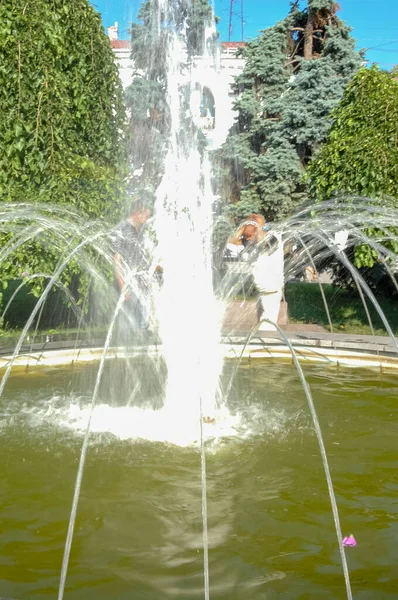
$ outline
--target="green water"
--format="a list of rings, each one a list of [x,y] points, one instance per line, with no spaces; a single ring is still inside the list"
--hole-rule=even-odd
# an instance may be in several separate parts
[[[297,375],[291,366],[254,361],[240,368],[229,402],[231,412],[241,414],[243,426],[239,434],[209,444],[207,458],[209,531],[210,598],[216,600],[345,598],[345,587],[325,479],[318,447]],[[78,600],[203,598],[203,571],[200,458],[197,448],[143,440],[121,439],[111,433],[93,434],[85,470],[65,594],[65,599]],[[72,373],[61,368],[10,377],[0,409],[0,492],[1,514],[0,537],[0,595],[19,600],[57,597],[62,557],[82,439],[82,434],[69,427],[71,395],[84,405],[93,386],[95,369],[88,366]],[[324,434],[344,535],[354,533],[359,546],[346,549],[354,598],[383,600],[398,597],[398,573],[395,561],[398,554],[397,401],[398,377],[370,371],[304,368],[312,390]],[[99,402],[116,390],[113,400],[119,407],[128,394],[116,365],[108,365]],[[156,406],[160,393],[153,364],[145,367],[146,378],[140,393],[148,395]],[[234,367],[228,364],[224,374],[225,386]]]

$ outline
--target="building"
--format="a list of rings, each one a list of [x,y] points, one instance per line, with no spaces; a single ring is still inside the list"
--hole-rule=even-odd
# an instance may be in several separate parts
[[[195,57],[192,64],[191,80],[195,81],[195,92],[192,96],[191,108],[197,125],[203,130],[211,145],[217,147],[222,144],[236,116],[233,106],[235,95],[232,89],[232,85],[236,77],[242,72],[245,62],[243,58],[236,56],[237,50],[243,46],[245,42],[221,42],[220,67],[215,66],[213,58],[207,57]],[[130,44],[128,40],[118,40],[118,23],[114,25],[108,28],[108,35],[110,39],[111,45],[118,62],[121,81],[124,89],[129,86],[133,78],[133,63],[130,56]]]

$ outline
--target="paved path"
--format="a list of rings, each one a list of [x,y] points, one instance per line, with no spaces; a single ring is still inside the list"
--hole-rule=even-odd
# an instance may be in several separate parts
[[[296,346],[303,346],[377,352],[394,355],[398,355],[398,338],[391,339],[387,336],[376,336],[327,332],[322,326],[314,324],[284,324],[278,323],[289,339]],[[255,332],[250,343],[268,344],[272,345],[281,344],[281,338],[278,331],[263,331],[257,328],[257,314],[255,308],[255,301],[251,300],[244,301],[233,301],[227,309],[222,328],[223,342],[228,343],[245,343],[250,332]]]
[[[223,331],[234,330],[245,330],[250,331],[258,325],[257,315],[256,300],[249,299],[247,300],[234,300],[230,302],[227,308],[222,327]],[[314,324],[289,324],[286,312],[282,306],[278,319],[278,325],[285,331],[295,331],[322,332],[326,330],[322,326]]]

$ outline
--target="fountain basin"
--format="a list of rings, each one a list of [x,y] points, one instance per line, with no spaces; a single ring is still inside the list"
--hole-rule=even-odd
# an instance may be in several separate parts
[[[218,600],[300,597],[344,598],[344,584],[325,479],[312,423],[294,366],[279,362],[243,359],[227,404],[231,416],[239,416],[239,426],[225,435],[207,436],[210,583],[211,597]],[[107,362],[94,416],[66,587],[68,599],[108,600],[111,596],[126,600],[134,596],[155,600],[162,598],[203,599],[203,567],[200,474],[200,458],[197,444],[183,446],[170,442],[185,424],[162,420],[165,441],[149,439],[157,410],[138,411],[127,399],[130,390],[123,360]],[[11,375],[3,397],[0,445],[2,460],[0,464],[2,517],[0,572],[0,595],[16,598],[53,598],[56,594],[73,490],[89,402],[98,364],[78,364],[71,367],[36,368],[21,376],[17,369]],[[336,488],[344,536],[353,533],[359,546],[346,550],[352,576],[354,596],[388,599],[396,594],[397,517],[396,494],[396,375],[364,369],[325,369],[324,365],[304,364],[305,375],[313,390]],[[152,385],[154,357],[141,356],[131,362],[131,382],[141,375],[144,397],[157,395]],[[222,380],[226,388],[235,368],[235,361],[226,361]]]

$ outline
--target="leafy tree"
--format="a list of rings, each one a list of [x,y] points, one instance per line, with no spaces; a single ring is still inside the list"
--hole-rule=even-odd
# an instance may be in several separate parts
[[[334,194],[356,194],[374,197],[382,195],[398,197],[398,84],[390,74],[374,66],[370,69],[362,68],[348,86],[340,103],[332,114],[334,121],[326,142],[309,166],[308,172],[311,182],[311,189],[313,196],[320,200],[328,199]]]
[[[69,0],[2,0],[0,6],[0,202],[52,203],[57,205],[74,206],[80,214],[89,218],[116,218],[123,191],[124,159],[122,136],[125,117],[118,71],[108,39],[103,30],[100,16],[86,0],[74,0],[72,5]],[[20,247],[13,260],[3,266],[2,278],[18,277],[20,270],[52,272],[58,258],[57,253],[48,251],[36,241]],[[79,274],[79,268],[72,266],[63,276],[66,283]],[[1,245],[9,241],[12,233],[2,234]],[[36,292],[40,287],[40,282],[35,280]]]
[[[312,195],[319,200],[324,200],[338,194],[358,195],[379,198],[381,205],[398,204],[398,84],[393,75],[374,66],[369,69],[363,68],[357,73],[348,86],[340,103],[332,114],[334,121],[326,143],[310,164],[308,170]],[[377,261],[377,254],[369,245],[359,245],[355,247],[354,258],[357,267],[372,267]],[[391,250],[398,254],[398,243],[390,239],[385,245]],[[376,235],[380,233],[371,228],[371,224],[366,224],[365,231],[368,235]]]
[[[196,55],[201,55],[205,51],[206,29],[213,23],[213,12],[208,0],[195,0],[191,2],[184,0],[177,0],[170,4],[168,13],[160,9],[158,0],[153,1],[147,0],[142,4],[138,14],[139,22],[131,25],[131,55],[134,66],[133,82],[126,91],[125,98],[130,117],[129,124],[129,157],[131,161],[133,177],[132,184],[134,188],[144,188],[150,191],[155,189],[159,183],[162,175],[162,163],[166,148],[170,125],[170,116],[167,101],[167,65],[169,58],[167,54],[171,35],[176,31],[186,48],[187,60],[185,67],[189,66],[190,60]],[[189,89],[184,90],[186,98],[185,108],[189,107]],[[207,42],[211,44],[217,36],[211,36]],[[184,111],[180,117],[184,118]]]
[[[300,11],[295,1],[287,18],[263,32],[256,39],[248,43],[241,53],[246,60],[244,71],[236,80],[235,91],[239,97],[236,106],[238,113],[237,121],[219,154],[224,188],[224,200],[233,202],[232,212],[238,216],[261,210],[273,219],[285,216],[307,196],[303,173],[313,153],[326,138],[331,122],[329,115],[340,99],[348,82],[360,65],[360,55],[355,51],[349,28],[336,17],[337,5],[333,0],[308,0],[307,9]]]

